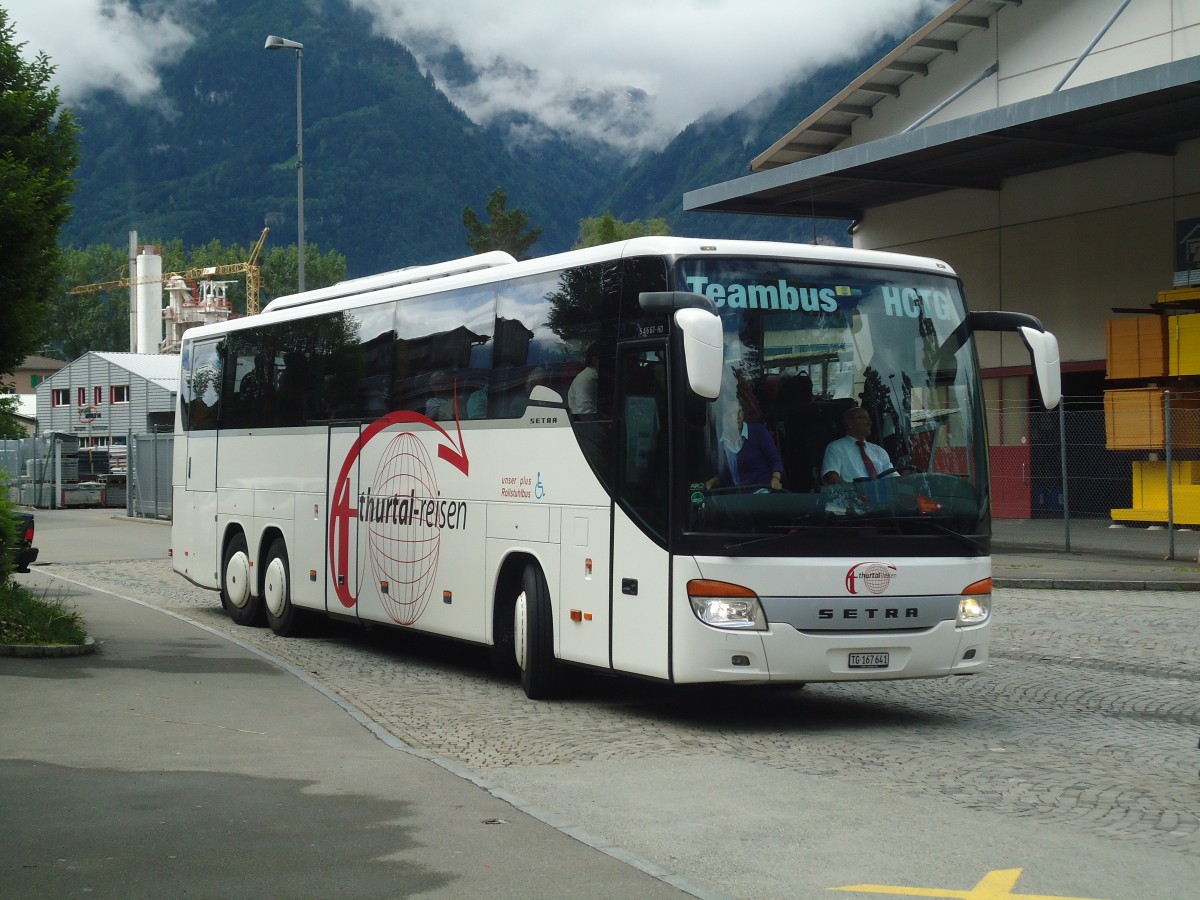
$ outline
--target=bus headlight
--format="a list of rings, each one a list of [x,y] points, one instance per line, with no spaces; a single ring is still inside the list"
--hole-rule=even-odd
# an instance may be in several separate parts
[[[971,626],[983,624],[990,616],[992,580],[988,578],[971,584],[963,591],[959,602],[956,626]]]
[[[701,622],[717,628],[766,631],[767,627],[766,616],[755,592],[739,585],[703,579],[695,579],[688,582],[687,588],[690,602],[694,613]]]

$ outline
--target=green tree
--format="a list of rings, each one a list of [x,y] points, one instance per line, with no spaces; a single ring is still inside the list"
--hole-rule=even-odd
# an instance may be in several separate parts
[[[78,162],[77,126],[69,110],[60,107],[58,90],[48,87],[54,69],[45,53],[38,53],[33,62],[26,62],[20,53],[25,44],[16,44],[8,13],[0,8],[0,199],[0,296],[4,300],[6,328],[0,329],[0,373],[11,372],[42,343],[49,303],[58,290],[59,234],[70,213],[69,201],[73,188],[72,174]]]
[[[497,250],[505,251],[518,259],[523,259],[526,252],[538,239],[542,232],[541,228],[529,229],[529,217],[519,209],[506,210],[507,196],[503,188],[498,186],[489,195],[486,205],[486,211],[489,221],[485,224],[471,207],[463,207],[462,220],[467,230],[466,242],[474,254]]]
[[[51,319],[55,324],[53,334],[46,344],[60,351],[66,359],[74,359],[89,351],[129,351],[129,292],[127,286],[108,291],[68,294],[67,290],[79,286],[119,280],[127,276],[128,249],[101,243],[83,250],[68,248],[61,252],[61,288],[50,300]]]
[[[0,439],[20,439],[28,436],[24,426],[18,418],[20,401],[16,394],[0,394]],[[6,477],[4,472],[0,469],[0,489],[4,487]]]
[[[648,235],[670,235],[670,229],[666,218],[652,218],[645,222],[639,219],[627,222],[616,219],[611,213],[606,211],[602,216],[580,219],[578,237],[572,249],[580,249]]]
[[[263,281],[263,295],[261,302],[264,307],[268,298],[289,295],[298,291],[298,246],[293,244],[285,247],[273,247],[261,262]],[[306,241],[305,269],[306,291],[333,285],[347,278],[347,258],[333,249],[322,256],[318,246]]]

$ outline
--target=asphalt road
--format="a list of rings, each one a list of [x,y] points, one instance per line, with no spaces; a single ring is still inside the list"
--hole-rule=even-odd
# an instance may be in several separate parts
[[[287,663],[339,695],[390,734],[487,790],[570,832],[574,829],[701,886],[697,893],[752,898],[935,896],[990,900],[1009,896],[1130,900],[1195,896],[1200,860],[1200,751],[1200,595],[1185,591],[997,591],[991,669],[975,678],[865,685],[811,685],[803,690],[673,688],[631,681],[581,677],[571,698],[553,703],[530,703],[515,684],[494,677],[481,650],[379,629],[369,632],[334,624],[321,636],[297,641],[234,626],[221,613],[216,595],[196,589],[169,571],[169,529],[161,525],[117,522],[98,510],[39,514],[40,572],[148,603],[207,626]]]

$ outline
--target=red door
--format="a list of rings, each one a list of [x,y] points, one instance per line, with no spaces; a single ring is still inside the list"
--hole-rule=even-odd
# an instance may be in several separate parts
[[[994,446],[989,447],[992,509],[993,518],[1028,519],[1031,515],[1030,446],[1026,443],[1006,446]]]
[[[988,426],[990,443],[989,452],[990,479],[993,518],[1026,519],[1031,518],[1031,448],[1029,436],[1029,412],[1031,407],[1028,376],[1018,375],[991,380],[985,387],[985,394],[996,393],[995,400],[989,398]]]

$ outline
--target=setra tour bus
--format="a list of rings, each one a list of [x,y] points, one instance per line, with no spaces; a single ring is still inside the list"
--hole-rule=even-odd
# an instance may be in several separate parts
[[[174,455],[173,567],[191,582],[216,590],[233,621],[297,635],[320,615],[403,628],[488,646],[497,667],[517,673],[529,698],[559,693],[564,664],[675,683],[788,683],[915,678],[976,673],[987,665],[991,600],[989,487],[984,408],[974,335],[981,330],[1017,332],[1029,350],[1044,405],[1054,407],[1060,393],[1057,342],[1031,315],[967,311],[955,272],[937,260],[879,252],[779,243],[648,237],[519,262],[501,251],[354,280],[271,301],[261,314],[188,330],[183,339]],[[833,448],[851,429],[861,438],[859,471]]]

